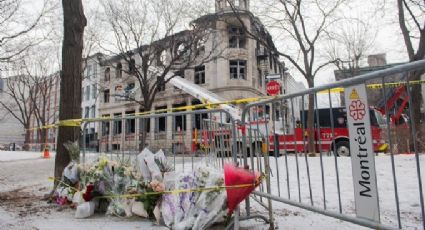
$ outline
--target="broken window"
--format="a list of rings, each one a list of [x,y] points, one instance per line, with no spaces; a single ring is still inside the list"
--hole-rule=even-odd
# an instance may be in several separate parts
[[[186,115],[179,115],[174,117],[174,131],[178,132],[184,130],[186,130]],[[180,104],[173,104],[173,108],[177,108],[181,107],[186,106],[186,103],[182,103]]]
[[[122,64],[120,63],[118,63],[116,69],[116,78],[121,78],[122,76]]]
[[[108,89],[106,90],[104,90],[104,103],[109,103],[110,99],[110,90]]]
[[[199,66],[195,67],[194,83],[197,84],[205,84],[205,66],[203,65],[201,66]]]
[[[105,76],[104,77],[105,82],[110,81],[110,68],[108,68],[110,67],[106,68],[105,72]]]
[[[85,96],[85,100],[90,100],[90,85],[88,85],[87,87],[86,85]]]
[[[229,63],[230,79],[246,79],[246,61],[244,60],[230,60]]]
[[[229,27],[229,48],[245,48],[246,40],[245,34],[243,30],[243,28],[234,26],[230,26],[232,27]]]
[[[90,112],[90,116],[93,118],[97,117],[96,116],[96,108],[94,104],[92,107],[91,105]]]
[[[208,118],[208,114],[206,113],[203,113],[199,114],[195,114],[194,120],[192,116],[192,122],[195,123],[191,126],[198,130],[201,129],[206,128],[208,127],[203,127],[202,121]],[[192,102],[192,106],[193,105],[203,104],[198,100],[193,100]],[[200,110],[201,108],[197,109],[193,109],[196,110]]]
[[[102,124],[102,136],[106,136],[109,135],[110,122],[108,121],[103,121]],[[102,117],[107,117],[110,115],[105,115]]]
[[[121,120],[116,120],[114,121],[113,134],[116,135],[121,134],[122,132],[122,120],[120,119]],[[118,114],[114,114],[114,118],[121,117],[121,113],[116,113]]]
[[[165,132],[166,130],[166,126],[167,120],[165,116],[164,117],[160,117],[156,118],[155,127],[155,131],[158,132]],[[161,107],[156,107],[155,110],[163,110],[168,108],[165,106]],[[166,113],[166,111],[159,111],[161,112],[157,112],[157,114]]]
[[[126,119],[126,134],[134,134],[135,132],[136,125],[135,124],[135,120],[134,118],[132,119]],[[135,111],[127,111],[126,113],[126,117],[130,116],[134,116]]]

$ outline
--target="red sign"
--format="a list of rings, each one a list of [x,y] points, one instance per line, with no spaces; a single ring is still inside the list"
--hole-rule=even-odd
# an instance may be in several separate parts
[[[353,100],[349,107],[349,113],[352,118],[357,121],[358,120],[362,120],[363,118],[366,114],[366,108],[364,104],[359,100],[355,100],[354,102]]]
[[[266,86],[267,94],[271,96],[274,96],[280,93],[280,84],[276,81],[271,81],[269,82],[268,82]]]

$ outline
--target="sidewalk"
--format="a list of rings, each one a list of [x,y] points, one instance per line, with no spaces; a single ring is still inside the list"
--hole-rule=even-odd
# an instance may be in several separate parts
[[[37,159],[42,158],[42,152],[22,151],[0,151],[0,162],[4,162],[22,160]],[[54,157],[55,156],[55,152],[50,151],[50,157]]]

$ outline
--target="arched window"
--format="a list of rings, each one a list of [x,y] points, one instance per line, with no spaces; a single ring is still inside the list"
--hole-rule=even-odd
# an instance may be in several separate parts
[[[108,66],[105,71],[105,73],[104,78],[105,82],[110,81],[110,69]]]
[[[116,69],[116,78],[121,78],[122,76],[122,64],[120,63],[118,63]]]

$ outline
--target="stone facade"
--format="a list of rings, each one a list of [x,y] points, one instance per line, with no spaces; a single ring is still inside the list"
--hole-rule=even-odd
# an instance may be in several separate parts
[[[267,50],[254,39],[250,39],[240,30],[245,29],[252,33],[256,33],[269,43],[269,46],[274,47],[271,37],[257,18],[249,12],[249,0],[239,1],[236,7],[240,12],[240,19],[244,22],[244,27],[234,15],[226,1],[216,0],[216,13],[204,16],[194,21],[213,20],[214,32],[205,43],[205,50],[211,49],[214,42],[221,41],[214,48],[220,50],[221,57],[205,63],[200,67],[191,68],[184,71],[184,79],[193,82],[227,100],[265,96],[266,75],[277,74],[283,79],[284,66],[272,52]],[[124,89],[137,87],[138,83],[134,77],[118,69],[130,67],[117,55],[106,60],[102,67],[104,91],[99,106],[99,116],[121,117],[127,114],[141,111],[139,104],[129,101],[124,101],[118,97],[113,97],[109,95],[116,95]],[[108,131],[101,134],[101,151],[120,150],[124,151],[137,148],[137,143],[134,139],[134,133],[139,133],[139,124],[135,124],[135,129],[130,134],[126,132],[128,128],[125,122],[113,122],[105,127]],[[150,128],[148,133],[147,144],[153,148],[172,148],[176,127],[173,127],[173,117],[168,117],[160,128],[154,118],[150,119]],[[171,108],[200,103],[197,99],[176,88],[172,84],[167,84],[164,91],[157,93],[153,107],[155,109]],[[192,116],[186,116],[184,123],[186,127],[179,127],[183,132],[180,137],[184,139],[186,151],[190,149],[190,141],[192,137],[192,124],[194,120]],[[136,63],[140,63],[140,57],[135,55],[134,59]],[[119,146],[123,140],[127,140],[125,146]],[[136,92],[135,98],[140,98],[140,92]],[[198,79],[203,75],[204,79]],[[291,77],[288,73],[287,78]]]
[[[99,53],[90,56],[85,59],[82,64],[83,71],[82,92],[82,101],[81,105],[82,111],[82,118],[95,118],[99,116],[99,108],[103,91],[103,86],[101,83],[101,78],[103,77],[101,63],[105,56],[106,55]],[[85,133],[85,147],[89,149],[94,150],[98,148],[98,140],[99,126],[92,123],[90,123],[85,127],[82,125],[83,132]]]

